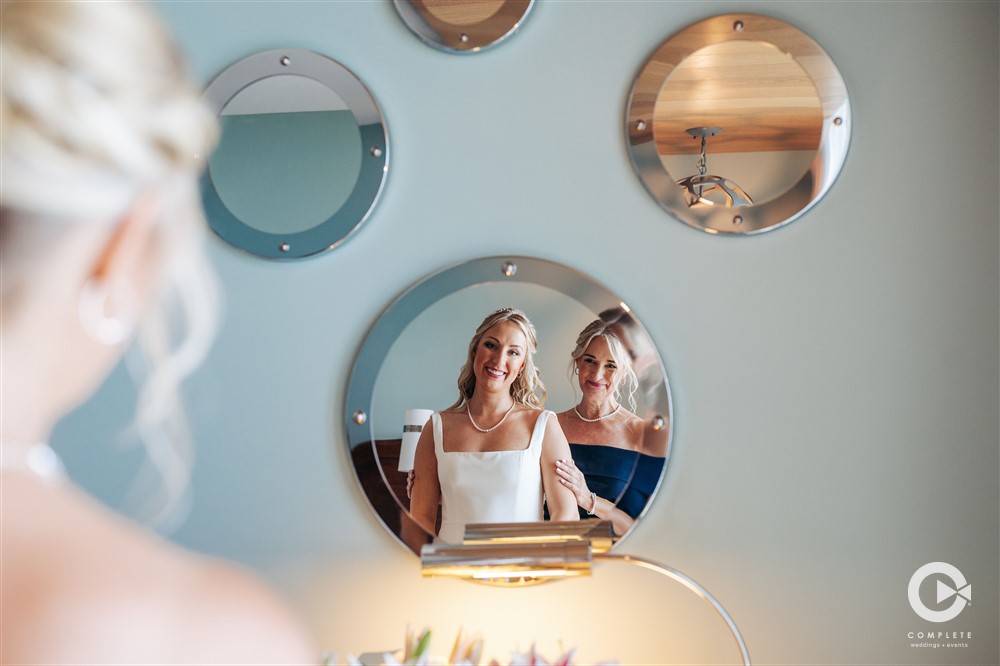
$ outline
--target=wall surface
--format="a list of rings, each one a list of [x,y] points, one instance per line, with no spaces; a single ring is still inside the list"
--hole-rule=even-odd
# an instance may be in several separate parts
[[[386,115],[392,147],[388,183],[373,216],[347,244],[313,259],[281,264],[251,258],[212,238],[212,256],[226,287],[227,314],[214,352],[184,392],[198,446],[193,514],[171,538],[195,549],[240,560],[264,573],[291,596],[328,648],[355,652],[400,646],[405,625],[435,627],[435,648],[444,653],[457,626],[484,633],[488,652],[505,662],[508,650],[537,644],[550,658],[560,646],[580,645],[580,663],[611,657],[630,664],[726,662],[736,657],[719,622],[679,586],[650,574],[605,564],[592,578],[512,591],[420,578],[418,562],[383,530],[355,484],[343,431],[343,396],[354,354],[382,309],[416,280],[465,259],[507,253],[548,258],[586,273],[629,301],[665,356],[674,396],[675,444],[662,489],[644,521],[621,548],[683,570],[717,596],[737,620],[757,664],[997,664],[999,447],[998,271],[998,4],[994,2],[541,2],[516,36],[494,50],[463,58],[430,50],[406,30],[390,2],[161,2],[157,3],[204,84],[232,62],[258,51],[286,47],[310,48],[339,60],[369,85]],[[769,14],[794,24],[821,43],[839,66],[852,97],[853,137],[845,168],[829,194],[808,214],[786,227],[754,238],[713,237],[684,226],[659,208],[635,177],[626,154],[622,117],[632,79],[658,43],[693,21],[734,10]],[[54,440],[76,479],[106,502],[122,507],[139,455],[117,445],[131,406],[132,385],[119,368],[92,401],[61,423]],[[975,590],[972,605],[950,623],[932,624],[917,617],[907,601],[907,582],[920,565],[940,560],[958,567]],[[907,634],[940,630],[957,638],[912,641]]]

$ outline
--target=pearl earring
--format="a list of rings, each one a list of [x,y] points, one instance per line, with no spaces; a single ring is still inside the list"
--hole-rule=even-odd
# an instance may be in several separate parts
[[[83,330],[94,341],[107,346],[114,346],[122,343],[130,337],[135,327],[136,297],[135,291],[128,279],[120,278],[110,281],[91,278],[84,285],[78,298],[78,316]]]

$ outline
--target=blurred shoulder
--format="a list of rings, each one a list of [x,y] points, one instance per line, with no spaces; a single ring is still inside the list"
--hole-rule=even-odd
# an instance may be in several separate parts
[[[188,552],[116,514],[74,489],[40,492],[13,482],[4,488],[5,503],[16,495],[34,509],[31,513],[3,508],[4,532],[1,598],[6,612],[0,619],[4,637],[4,659],[12,663],[179,663],[316,663],[317,655],[291,613],[267,587],[244,569]]]
[[[190,656],[199,660],[238,661],[249,663],[316,664],[319,655],[289,607],[266,585],[250,572],[231,564],[199,558],[191,567],[187,583],[186,598],[179,600],[179,621],[186,625],[185,633],[198,639],[212,649]]]

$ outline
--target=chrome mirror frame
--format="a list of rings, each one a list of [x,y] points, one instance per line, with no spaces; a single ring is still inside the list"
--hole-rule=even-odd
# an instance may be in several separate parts
[[[624,308],[633,319],[635,327],[652,342],[647,330],[620,298],[605,287],[582,273],[558,263],[525,256],[493,256],[467,261],[444,269],[418,281],[386,308],[369,331],[354,360],[345,394],[343,417],[348,450],[359,486],[368,504],[388,532],[409,551],[414,552],[400,532],[427,534],[425,530],[410,519],[408,511],[392,490],[382,465],[377,466],[383,484],[376,488],[365,487],[353,451],[364,445],[371,447],[376,463],[380,460],[375,447],[376,435],[374,426],[377,410],[374,400],[377,380],[388,353],[407,325],[432,304],[465,288],[486,283],[526,283],[553,289],[597,313],[614,308]],[[663,482],[673,446],[674,416],[671,391],[662,355],[654,346],[663,383],[655,401],[647,406],[647,413],[638,415],[651,420],[655,429],[667,427],[666,456],[656,489],[635,521],[637,525],[655,498]],[[391,497],[403,523],[399,531],[389,525],[389,519],[378,510],[388,501],[387,493]]]
[[[232,246],[257,256],[272,259],[290,259],[306,257],[339,246],[366,221],[378,200],[387,177],[389,158],[388,134],[380,108],[369,90],[353,72],[329,57],[305,49],[283,49],[262,52],[243,58],[222,71],[205,89],[204,98],[214,112],[218,115],[230,100],[244,89],[269,77],[295,75],[306,77],[326,86],[346,102],[357,123],[361,138],[361,168],[354,186],[346,202],[328,218],[312,228],[287,234],[269,233],[246,224],[228,209],[219,194],[207,169],[201,180],[201,192],[207,218],[213,231]]]
[[[478,53],[496,46],[505,41],[518,30],[535,5],[535,0],[501,0],[499,8],[489,16],[480,21],[469,24],[449,23],[435,16],[423,0],[393,0],[394,7],[406,26],[426,44],[436,49],[453,54],[467,54]]]
[[[645,188],[663,208],[686,224],[711,234],[756,234],[781,227],[798,218],[814,206],[833,185],[846,159],[851,135],[851,111],[846,85],[834,62],[819,44],[793,26],[772,17],[753,14],[724,14],[689,25],[662,43],[643,66],[630,91],[626,111],[626,137],[631,162]],[[707,46],[733,40],[746,40],[770,43],[793,58],[812,80],[819,94],[822,117],[821,139],[815,156],[808,170],[799,181],[782,195],[760,204],[741,207],[711,206],[689,206],[684,196],[685,190],[663,166],[656,147],[653,117],[658,96],[674,70],[684,59]]]

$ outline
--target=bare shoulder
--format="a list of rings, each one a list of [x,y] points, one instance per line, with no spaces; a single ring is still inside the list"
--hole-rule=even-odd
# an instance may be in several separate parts
[[[521,408],[520,413],[525,423],[533,428],[539,423],[539,419],[544,418],[544,424],[546,436],[557,430],[562,435],[562,427],[558,415],[551,411],[543,408],[535,408],[526,406]]]
[[[512,421],[517,423],[519,428],[525,428],[530,429],[534,427],[544,410],[519,403],[515,403],[512,412],[507,418]]]
[[[641,433],[641,445],[639,450],[643,453],[655,457],[666,457],[668,450],[670,428],[662,426],[658,428],[654,427],[652,423],[643,420],[636,417],[638,422],[636,426],[637,432]]]
[[[630,411],[625,411],[621,431],[624,442],[627,444],[626,448],[646,453],[646,447],[649,437],[647,433],[650,429],[650,424]]]
[[[291,614],[270,591],[245,571],[188,552],[104,508],[78,491],[71,490],[32,495],[32,489],[25,488],[25,497],[35,509],[30,516],[3,506],[5,539],[2,545],[4,564],[0,594],[4,608],[12,611],[0,617],[4,638],[4,659],[16,662],[47,663],[175,663],[180,662],[315,663],[317,656]],[[4,488],[4,500],[12,499]]]
[[[186,626],[186,633],[204,640],[207,653],[221,661],[239,660],[249,663],[315,664],[319,656],[296,618],[288,607],[270,588],[249,572],[228,563],[200,559],[193,567],[187,582],[186,598],[180,601],[181,620]],[[213,661],[200,654],[195,656],[200,660]]]
[[[649,425],[645,420],[630,412],[628,412],[626,418],[626,424],[629,429],[638,432],[643,432]]]

